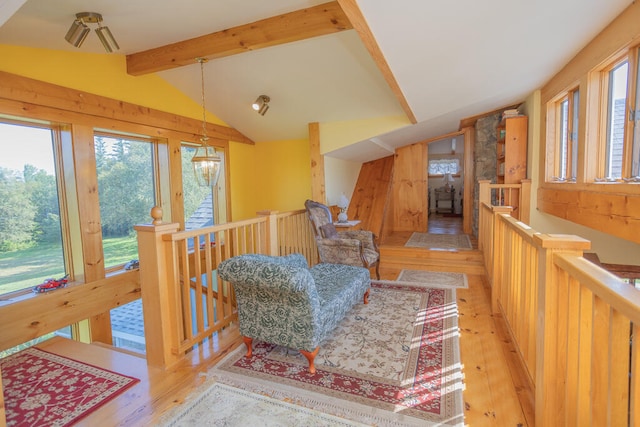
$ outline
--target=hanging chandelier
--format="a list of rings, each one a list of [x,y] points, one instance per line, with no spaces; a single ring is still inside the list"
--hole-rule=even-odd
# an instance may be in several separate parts
[[[195,177],[199,186],[204,187],[214,187],[217,183],[222,165],[222,160],[219,154],[216,153],[215,148],[207,144],[208,139],[206,128],[206,115],[205,98],[204,75],[204,64],[208,59],[199,57],[195,60],[200,63],[201,77],[202,109],[202,135],[200,139],[201,145],[197,149],[191,161],[193,166]]]

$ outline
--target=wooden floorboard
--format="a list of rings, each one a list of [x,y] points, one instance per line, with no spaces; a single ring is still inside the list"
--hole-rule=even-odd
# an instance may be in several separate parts
[[[522,379],[514,349],[505,329],[491,311],[490,292],[486,277],[482,274],[477,274],[474,266],[467,274],[469,285],[468,289],[458,289],[456,293],[459,313],[460,347],[464,378],[463,398],[466,426],[533,426],[533,393]],[[60,338],[55,338],[39,345],[43,349],[141,379],[140,383],[78,423],[79,426],[127,426],[156,425],[163,414],[180,404],[195,390],[202,385],[205,373],[232,349],[241,344],[237,328],[230,328],[225,333],[190,353],[184,362],[169,370],[147,367],[144,358],[119,352],[104,346],[83,344]],[[462,226],[459,218],[448,218],[430,215],[430,231],[460,232]],[[382,280],[395,280],[400,272],[400,268],[390,268],[382,263],[380,271]],[[385,244],[403,246],[411,233],[390,235]],[[464,261],[460,261],[460,270],[464,272]]]

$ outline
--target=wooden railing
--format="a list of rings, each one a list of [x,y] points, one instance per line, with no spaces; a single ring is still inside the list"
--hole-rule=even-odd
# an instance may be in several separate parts
[[[590,247],[590,242],[577,236],[542,234],[502,212],[503,208],[482,202],[480,208],[481,243],[485,256],[491,288],[493,310],[502,315],[518,351],[522,365],[535,392],[535,416],[537,426],[640,426],[640,353],[638,339],[640,320],[640,291],[582,257],[583,251]]]
[[[305,210],[282,213],[277,215],[278,227],[277,225],[278,235],[278,255],[287,255],[293,253],[300,253],[304,255],[311,266],[319,263],[319,256],[312,226],[312,224],[308,218]]]
[[[499,206],[510,207],[512,216],[517,219],[525,223],[529,223],[530,217],[530,202],[531,180],[526,179],[517,184],[493,184],[488,180],[479,180],[479,200],[480,204],[485,203],[491,206]]]
[[[147,360],[150,366],[168,367],[179,361],[186,351],[208,339],[237,319],[233,290],[228,283],[218,278],[216,272],[218,264],[223,260],[237,255],[249,253],[277,255],[284,255],[296,252],[304,254],[311,266],[318,262],[317,248],[310,223],[304,210],[279,214],[271,211],[259,212],[257,218],[188,231],[178,231],[178,225],[162,223],[160,210],[155,207],[151,214],[155,221],[149,225],[137,225],[140,260],[140,271],[147,352]]]

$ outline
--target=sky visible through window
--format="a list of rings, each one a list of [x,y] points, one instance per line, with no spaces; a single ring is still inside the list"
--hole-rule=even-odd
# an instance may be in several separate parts
[[[3,152],[0,158],[0,167],[22,171],[25,163],[25,152],[29,158],[29,163],[39,169],[45,170],[50,175],[54,175],[54,167],[53,154],[52,150],[42,150],[42,141],[51,142],[51,131],[45,128],[29,127],[4,123],[0,123],[0,142],[3,148]]]

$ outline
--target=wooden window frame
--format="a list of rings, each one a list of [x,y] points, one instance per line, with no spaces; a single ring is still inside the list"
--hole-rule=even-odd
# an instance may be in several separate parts
[[[574,134],[578,142],[577,146],[580,146],[580,139],[578,129],[574,121],[576,109],[580,109],[580,105],[574,105],[575,93],[579,94],[580,90],[579,85],[574,85],[572,88],[562,92],[547,104],[547,132],[546,165],[545,169],[546,173],[546,182],[552,183],[567,182],[575,182],[570,175],[575,175],[577,180],[580,168],[580,163],[578,162],[577,170],[573,172],[573,158],[579,154],[573,152],[573,142]],[[563,102],[567,102],[567,129],[566,133],[567,149],[567,154],[563,160],[561,151],[563,147],[562,140],[563,135],[562,106]],[[563,164],[565,168],[566,176],[562,176],[561,172]]]
[[[629,49],[628,58],[630,72],[628,81],[627,106],[627,120],[625,130],[626,135],[623,167],[623,176],[635,180],[640,176],[640,130],[634,128],[640,124],[640,43]],[[639,164],[634,167],[633,162],[635,158]],[[639,137],[634,141],[636,135]]]
[[[628,69],[627,74],[627,84],[624,117],[624,128],[621,178],[614,181],[618,183],[636,182],[634,178],[634,150],[640,150],[640,141],[634,142],[634,111],[639,110],[638,87],[640,79],[640,69],[638,65],[640,53],[640,44],[635,44],[623,50],[606,62],[606,64],[595,71],[597,75],[597,84],[593,89],[597,89],[599,109],[599,117],[597,121],[599,125],[597,143],[597,166],[592,182],[606,182],[607,148],[608,111],[610,107],[609,100],[610,72],[626,60]]]

